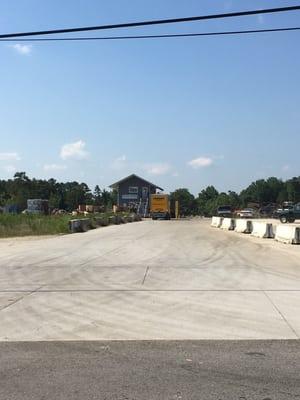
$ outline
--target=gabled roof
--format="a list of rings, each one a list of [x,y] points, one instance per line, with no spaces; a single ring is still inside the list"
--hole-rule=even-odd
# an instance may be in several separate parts
[[[109,186],[110,188],[115,189],[117,188],[119,184],[123,183],[123,182],[132,178],[137,178],[143,181],[149,185],[155,187],[155,188],[160,190],[162,191],[164,190],[160,187],[148,181],[143,178],[142,178],[135,174],[132,174],[114,183]]]

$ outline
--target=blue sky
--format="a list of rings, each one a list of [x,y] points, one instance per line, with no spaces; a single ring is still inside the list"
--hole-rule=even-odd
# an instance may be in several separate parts
[[[211,183],[221,190],[240,190],[256,179],[271,176],[286,178],[300,175],[300,90],[300,54],[299,50],[300,32],[289,32],[246,36],[132,41],[36,43],[0,43],[0,178],[12,177],[15,171],[26,171],[30,177],[85,181],[93,188],[97,184],[104,187],[134,171],[169,191],[179,187],[187,187],[195,194]],[[298,1],[257,1],[141,0],[71,0],[44,2],[39,0],[15,1],[3,0],[0,5],[0,33],[101,24],[160,18],[168,18],[238,10],[296,5]],[[110,34],[197,32],[215,30],[251,29],[287,26],[300,26],[300,11],[283,14],[259,16],[138,29],[104,32]],[[102,36],[98,31],[90,36]]]

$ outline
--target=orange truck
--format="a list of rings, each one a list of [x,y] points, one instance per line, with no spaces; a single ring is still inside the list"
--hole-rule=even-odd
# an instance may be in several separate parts
[[[170,202],[169,195],[163,194],[152,194],[150,200],[150,214],[153,220],[161,219],[170,220]]]

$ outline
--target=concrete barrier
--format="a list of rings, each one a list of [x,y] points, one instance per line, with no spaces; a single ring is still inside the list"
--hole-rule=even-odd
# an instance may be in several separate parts
[[[127,222],[124,216],[120,216],[120,222],[121,224],[125,224]]]
[[[275,240],[281,242],[289,244],[300,244],[300,227],[288,225],[277,225],[276,229]]]
[[[229,218],[224,218],[222,222],[221,229],[228,230],[234,230],[235,228],[235,219]]]
[[[133,220],[133,222],[138,222],[142,220],[141,216],[137,214],[133,213],[129,215]]]
[[[109,225],[109,221],[107,217],[97,217],[95,218],[96,224],[98,227],[103,226],[107,226]]]
[[[130,223],[134,222],[134,218],[130,215],[129,215],[125,217],[125,221],[128,223]]]
[[[111,216],[108,218],[109,224],[110,225],[116,224],[117,220],[117,217],[115,216]]]
[[[71,232],[74,233],[80,232],[84,232],[88,231],[91,227],[91,220],[89,219],[75,219],[69,221],[69,227]]]
[[[251,234],[252,236],[262,238],[274,238],[273,226],[272,223],[268,223],[259,221],[253,221],[252,224],[253,228]]]
[[[121,216],[120,215],[116,215],[116,217],[115,224],[120,225],[121,223]]]
[[[236,219],[235,232],[242,233],[251,233],[253,228],[251,220],[243,219]]]
[[[133,222],[141,221],[141,218],[137,214],[132,214],[127,216],[122,216],[118,215],[107,217],[96,217],[92,219],[74,219],[69,221],[69,228],[71,233],[84,232],[88,231],[89,229],[93,229],[98,227],[111,225],[116,224],[118,225],[122,223]]]
[[[222,224],[223,218],[224,217],[220,217],[214,216],[212,218],[211,226],[214,227],[220,228]]]

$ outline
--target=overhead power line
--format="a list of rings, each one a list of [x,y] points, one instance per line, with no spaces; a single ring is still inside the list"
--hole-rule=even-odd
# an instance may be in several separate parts
[[[187,38],[191,37],[212,36],[231,35],[248,34],[263,33],[274,32],[295,31],[299,31],[300,27],[288,27],[286,28],[278,28],[264,29],[250,30],[230,31],[210,32],[194,33],[172,34],[150,35],[135,35],[121,36],[87,37],[58,38],[46,38],[14,39],[0,39],[0,42],[34,42],[57,41],[81,41],[114,40],[146,39],[167,38]]]
[[[155,25],[169,24],[198,21],[207,20],[236,17],[275,13],[293,11],[300,10],[300,6],[291,6],[289,7],[285,7],[265,9],[244,11],[218,14],[214,14],[198,16],[179,18],[168,19],[152,20],[137,22],[123,23],[106,25],[72,28],[38,31],[14,33],[2,34],[0,35],[0,39],[18,37],[32,36],[43,35],[47,35],[88,31],[102,30],[137,27]]]

